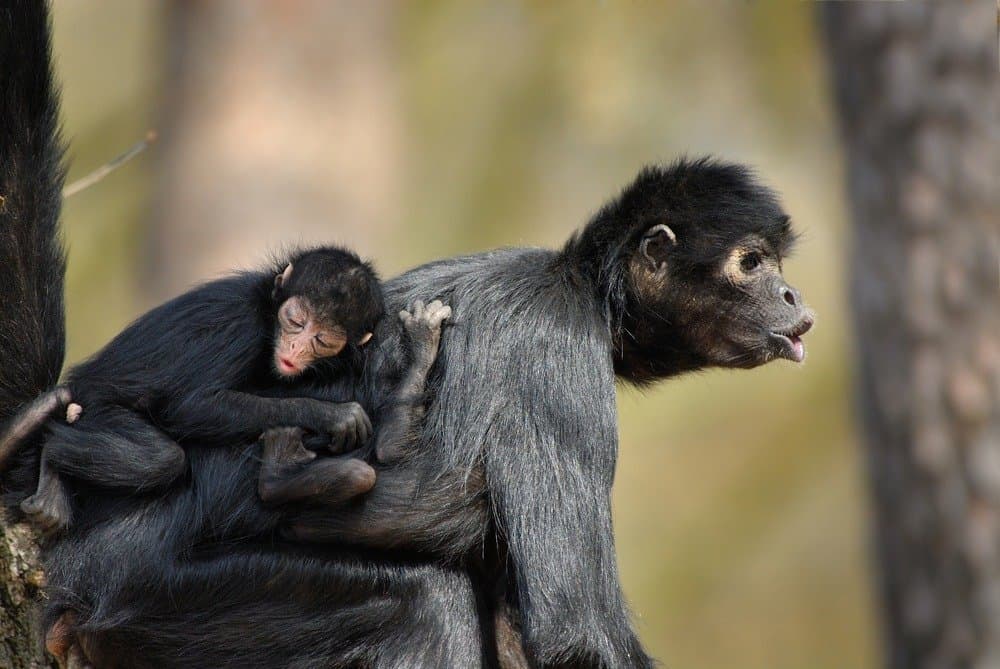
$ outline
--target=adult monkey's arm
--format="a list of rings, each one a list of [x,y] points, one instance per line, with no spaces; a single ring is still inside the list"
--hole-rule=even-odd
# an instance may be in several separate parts
[[[529,656],[542,667],[653,667],[633,631],[619,584],[612,529],[610,496],[617,453],[614,376],[606,342],[600,341],[600,329],[586,328],[574,333],[568,324],[579,315],[555,314],[550,328],[539,335],[547,357],[559,356],[536,366],[531,375],[512,373],[498,378],[499,393],[517,400],[492,424],[486,456],[486,475],[500,531],[508,546],[510,575],[521,611],[524,642]]]
[[[618,582],[611,523],[610,494],[617,452],[615,385],[610,339],[600,302],[586,283],[561,272],[549,251],[517,250],[440,262],[410,273],[392,288],[446,294],[455,312],[438,357],[444,371],[426,416],[425,446],[453,476],[485,491],[485,508],[501,546],[500,567],[506,566],[508,598],[520,611],[525,650],[534,667],[652,667],[633,630]]]

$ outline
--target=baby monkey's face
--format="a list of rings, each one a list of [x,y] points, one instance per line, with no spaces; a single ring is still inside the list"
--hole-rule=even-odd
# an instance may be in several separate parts
[[[327,323],[317,316],[316,311],[304,296],[291,296],[280,305],[277,316],[278,325],[275,344],[274,361],[275,369],[280,376],[290,378],[298,376],[311,366],[317,359],[339,355],[347,343],[347,336],[344,330],[339,324]]]

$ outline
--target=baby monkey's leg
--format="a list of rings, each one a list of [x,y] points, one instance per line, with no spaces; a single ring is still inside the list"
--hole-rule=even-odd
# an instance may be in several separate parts
[[[143,416],[121,407],[92,405],[72,425],[56,421],[48,424],[49,433],[42,449],[39,484],[36,493],[22,502],[21,509],[34,523],[49,533],[63,530],[71,521],[71,498],[61,475],[68,475],[81,481],[103,487],[129,491],[163,490],[184,473],[187,459],[182,448],[167,435],[146,421]]]
[[[266,431],[262,438],[262,464],[258,484],[258,493],[263,502],[274,504],[293,502],[307,502],[326,505],[340,504],[371,490],[375,482],[375,470],[361,459],[346,457],[328,457],[317,459],[315,453],[305,448],[302,441],[303,431],[298,428],[277,428]]]
[[[47,457],[47,449],[43,448],[40,463],[39,481],[35,493],[21,502],[20,509],[38,528],[44,534],[51,534],[63,531],[70,524],[72,512],[69,494],[58,473],[52,467]]]

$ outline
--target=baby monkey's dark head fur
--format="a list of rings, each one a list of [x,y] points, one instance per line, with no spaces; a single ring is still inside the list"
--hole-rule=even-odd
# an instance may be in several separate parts
[[[616,372],[637,384],[708,366],[753,368],[780,356],[800,363],[806,354],[800,337],[812,326],[813,317],[798,293],[782,278],[782,262],[796,238],[775,193],[758,182],[748,167],[703,159],[678,161],[667,167],[646,167],[615,201],[608,203],[566,248],[590,273],[605,300],[616,351]]]
[[[373,268],[349,250],[333,247],[322,247],[295,253],[274,278],[273,300],[276,316],[274,365],[280,376],[297,377],[319,359],[337,355],[348,345],[363,346],[370,338],[378,322],[386,311],[380,282]]]

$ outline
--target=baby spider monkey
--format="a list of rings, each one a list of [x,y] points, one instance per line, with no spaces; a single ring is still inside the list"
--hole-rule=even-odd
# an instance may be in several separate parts
[[[163,489],[184,472],[186,459],[183,446],[208,441],[235,442],[254,439],[273,427],[298,427],[311,432],[337,454],[365,444],[373,432],[366,412],[356,402],[333,403],[312,398],[326,395],[337,378],[360,369],[360,353],[385,311],[381,286],[373,269],[350,251],[330,246],[300,252],[274,269],[241,273],[199,286],[140,317],[97,354],[71,371],[66,385],[49,392],[57,398],[38,402],[51,411],[72,396],[66,421],[50,419],[42,447],[38,490],[21,504],[21,510],[47,533],[65,529],[71,521],[70,499],[63,476],[93,485],[132,492]],[[261,486],[274,502],[310,497],[331,505],[366,492],[374,485],[375,471],[362,460],[350,457],[324,458],[307,468],[287,466],[315,457],[315,453],[266,453]],[[433,311],[420,305],[421,335],[436,348],[428,354],[413,355],[413,368],[398,390],[404,400],[383,426],[387,438],[408,432],[408,424],[394,429],[391,420],[409,421],[436,353],[437,339],[423,331],[437,327],[451,310],[438,304]],[[31,418],[12,421],[18,438],[30,431],[27,422],[44,420],[47,414],[36,406]],[[415,390],[405,384],[420,383]]]

